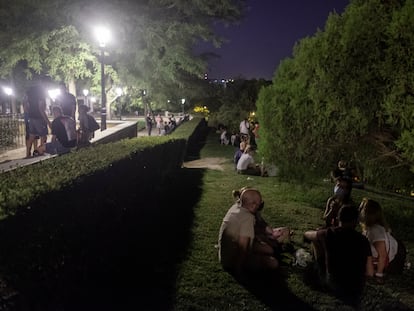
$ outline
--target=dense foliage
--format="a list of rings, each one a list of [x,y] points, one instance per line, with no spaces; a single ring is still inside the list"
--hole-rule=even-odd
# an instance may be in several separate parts
[[[364,170],[364,176],[369,182],[392,188],[414,184],[414,176],[408,171],[414,169],[413,147],[414,143],[414,116],[413,93],[414,77],[413,73],[414,55],[412,51],[414,36],[414,1],[355,0],[351,2],[342,15],[333,13],[329,16],[324,29],[317,32],[314,36],[302,39],[294,48],[293,57],[283,61],[274,76],[273,83],[259,94],[258,114],[262,122],[262,150],[268,160],[279,164],[282,171],[288,174],[299,176],[310,169],[324,174],[334,167],[340,158],[355,162]]]
[[[240,78],[228,82],[225,84],[216,85],[212,96],[208,97],[205,102],[211,112],[209,119],[209,124],[214,127],[218,127],[220,124],[226,126],[229,132],[238,132],[240,121],[246,118],[250,118],[250,122],[255,120],[254,114],[256,110],[256,103],[260,89],[265,86],[270,85],[271,81],[260,79],[245,80],[245,79]]]

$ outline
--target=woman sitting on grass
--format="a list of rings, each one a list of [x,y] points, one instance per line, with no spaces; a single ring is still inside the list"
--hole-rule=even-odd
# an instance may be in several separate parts
[[[406,257],[406,250],[402,243],[398,243],[396,239],[391,235],[391,231],[385,220],[381,206],[378,202],[367,198],[363,198],[359,208],[360,210],[360,220],[364,235],[367,237],[370,242],[376,279],[379,283],[383,282],[384,273],[401,273],[403,270]]]

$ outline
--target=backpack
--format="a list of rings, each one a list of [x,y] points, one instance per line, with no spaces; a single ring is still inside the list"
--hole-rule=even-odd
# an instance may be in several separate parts
[[[88,131],[93,132],[94,132],[99,129],[100,129],[100,127],[96,120],[95,119],[92,115],[87,114],[88,124]]]

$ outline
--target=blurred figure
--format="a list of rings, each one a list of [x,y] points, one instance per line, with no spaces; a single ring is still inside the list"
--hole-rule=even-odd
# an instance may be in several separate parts
[[[157,114],[156,119],[155,117],[156,125],[156,126],[158,130],[158,135],[161,136],[161,134],[164,124],[163,119],[160,114]]]
[[[37,85],[31,87],[27,90],[25,99],[24,108],[27,114],[28,122],[28,131],[29,135],[26,141],[26,157],[31,157],[31,148],[36,140],[40,138],[40,144],[45,144],[47,139],[48,130],[48,126],[51,127],[51,124],[46,114],[46,93],[41,85]]]
[[[44,153],[53,154],[64,154],[70,152],[72,147],[76,147],[77,141],[76,122],[70,117],[62,114],[62,110],[60,106],[53,106],[52,111],[54,118],[51,125],[51,131],[52,135],[51,142],[41,145],[34,151],[34,155],[43,155]]]
[[[83,104],[79,106],[79,115],[78,120],[79,118],[78,140],[78,147],[83,147],[88,146],[90,145],[90,141],[94,136],[94,132],[100,128],[100,126],[92,115],[88,114],[89,108],[89,107]]]
[[[146,117],[146,124],[148,135],[149,136],[151,136],[152,129],[153,125],[153,121],[149,112]]]
[[[328,198],[326,204],[324,213],[323,218],[325,221],[325,227],[335,226],[339,226],[338,214],[341,207],[345,205],[355,205],[355,204],[351,197],[352,184],[351,180],[341,177],[337,177],[336,184],[334,190],[334,195]]]
[[[241,138],[245,137],[245,136],[249,137],[250,135],[250,126],[249,122],[247,118],[245,118],[240,122],[239,129]]]
[[[56,104],[61,106],[62,111],[63,115],[64,115],[71,117],[74,121],[75,119],[76,106],[77,104],[76,97],[68,91],[66,85],[62,81],[59,85],[59,88],[61,93],[57,96],[56,100]]]

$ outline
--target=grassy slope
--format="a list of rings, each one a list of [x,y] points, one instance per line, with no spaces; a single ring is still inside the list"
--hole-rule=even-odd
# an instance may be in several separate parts
[[[321,181],[311,185],[301,185],[283,182],[274,177],[267,178],[255,177],[247,178],[234,172],[232,161],[234,148],[230,146],[219,146],[217,134],[211,134],[201,153],[201,157],[224,157],[229,159],[224,171],[205,170],[203,180],[203,192],[199,203],[195,208],[195,217],[193,231],[193,244],[187,259],[183,262],[177,285],[176,310],[268,310],[277,308],[278,293],[274,292],[275,303],[263,302],[233,279],[228,273],[224,272],[218,262],[216,245],[219,227],[224,215],[233,202],[231,190],[248,185],[255,186],[262,192],[265,202],[264,217],[273,226],[289,225],[295,231],[294,242],[296,248],[310,246],[302,243],[302,235],[305,230],[316,228],[322,224],[320,217],[326,201],[332,190],[332,185]],[[385,285],[369,284],[362,306],[362,310],[405,310],[414,309],[414,299],[412,294],[414,290],[413,270],[409,270],[403,275],[389,278]],[[379,200],[384,208],[391,226],[396,234],[405,240],[409,252],[410,262],[414,261],[414,233],[411,225],[414,218],[414,205],[412,200],[354,189],[353,198],[357,203],[364,195]],[[317,310],[350,310],[347,306],[327,294],[311,289],[303,283],[303,271],[295,267],[289,267],[287,282],[289,290],[300,299]]]

